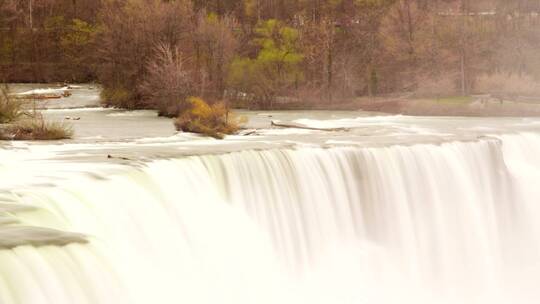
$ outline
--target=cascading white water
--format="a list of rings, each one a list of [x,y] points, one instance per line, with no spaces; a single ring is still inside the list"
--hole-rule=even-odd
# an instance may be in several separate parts
[[[26,244],[6,246],[0,252],[0,303],[258,303],[438,303],[538,303],[540,293],[535,286],[540,278],[540,214],[537,204],[540,193],[540,159],[532,151],[540,151],[540,137],[534,133],[481,139],[477,141],[368,148],[350,147],[282,149],[187,157],[179,159],[154,161],[142,168],[132,168],[110,176],[88,175],[61,181],[54,187],[32,186],[18,188],[0,199],[35,208],[21,211],[4,210],[1,218],[13,219],[17,228],[38,227],[87,235],[87,240],[42,246],[35,237]]]

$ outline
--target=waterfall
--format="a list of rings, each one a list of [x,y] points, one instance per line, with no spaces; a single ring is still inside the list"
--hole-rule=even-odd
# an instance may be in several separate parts
[[[30,184],[1,192],[0,201],[0,303],[190,303],[366,303],[375,304],[398,303],[537,303],[540,295],[536,286],[540,276],[540,210],[537,205],[540,191],[540,137],[534,133],[481,138],[477,141],[373,147],[309,147],[237,152],[218,155],[204,155],[154,161],[143,166],[92,172],[53,181],[54,185]],[[13,243],[5,241],[14,237],[21,241]]]

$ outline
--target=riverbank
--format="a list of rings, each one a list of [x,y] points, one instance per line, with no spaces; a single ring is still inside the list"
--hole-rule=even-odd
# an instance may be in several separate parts
[[[467,97],[459,98],[435,99],[424,99],[368,100],[363,99],[356,102],[357,109],[395,114],[415,116],[453,116],[476,117],[540,117],[540,103],[531,103],[515,101],[502,100],[487,98],[487,99]]]
[[[540,117],[540,101],[528,100],[506,100],[503,98],[495,98],[483,96],[474,97],[470,96],[463,97],[433,98],[410,98],[388,97],[363,97],[352,100],[339,101],[332,103],[312,102],[302,102],[276,103],[274,110],[323,110],[346,111],[362,111],[397,115],[420,116],[445,116],[468,117]]]
[[[299,101],[292,98],[284,98],[285,102],[274,102],[272,111],[360,111],[391,114],[396,115],[423,116],[489,117],[540,117],[540,100],[526,98],[492,97],[488,95],[476,96],[435,98],[374,97],[361,97],[349,100],[337,100],[333,102],[324,102],[307,100]],[[32,105],[40,109],[73,109],[93,107],[101,107],[100,86],[93,84],[82,84],[73,86],[69,91],[73,95],[68,98],[42,100]],[[26,91],[59,87],[52,84],[11,84],[10,88],[14,94],[19,94]],[[244,103],[230,102],[234,107],[241,111],[251,107]]]

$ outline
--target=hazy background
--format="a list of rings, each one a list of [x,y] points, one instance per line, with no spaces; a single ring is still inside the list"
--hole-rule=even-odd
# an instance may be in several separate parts
[[[495,99],[537,101],[540,96],[540,1],[536,0],[289,0],[216,0],[210,1],[110,0],[0,0],[0,72],[4,82],[99,82],[104,86],[103,98],[107,104],[130,108],[155,106],[155,100],[165,96],[200,96],[208,100],[230,99],[240,106],[268,108],[300,101],[304,104],[330,104],[347,102],[363,96],[438,98],[487,94]]]

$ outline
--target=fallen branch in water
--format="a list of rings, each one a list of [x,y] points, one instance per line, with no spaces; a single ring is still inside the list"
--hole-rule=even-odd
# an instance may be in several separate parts
[[[124,160],[128,161],[132,159],[126,158],[128,157],[114,156],[109,154],[108,156],[107,154],[107,158],[110,159],[115,159]]]
[[[340,131],[343,132],[347,132],[351,129],[342,127],[338,128],[321,128],[311,127],[303,125],[292,123],[284,123],[277,121],[271,121],[271,125],[273,126],[285,128],[294,128],[311,130],[322,131],[332,131],[336,132]]]
[[[239,134],[236,135],[245,136],[253,135],[257,134],[257,129],[245,129],[247,130],[243,130],[237,133]]]

